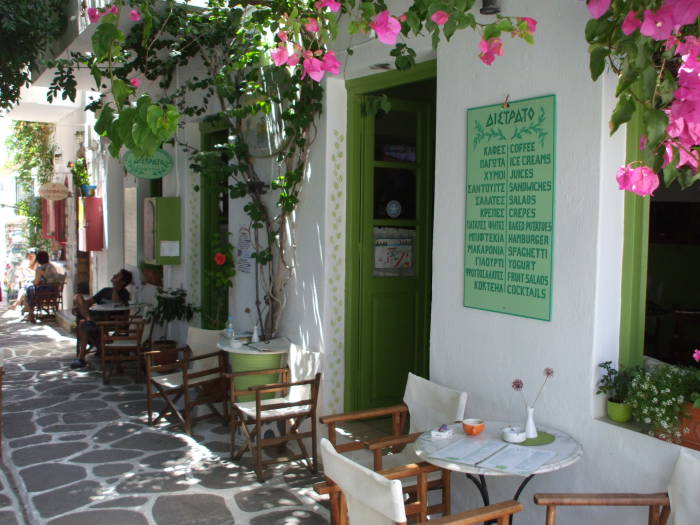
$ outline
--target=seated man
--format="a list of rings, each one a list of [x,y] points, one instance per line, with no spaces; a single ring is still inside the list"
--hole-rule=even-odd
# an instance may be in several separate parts
[[[86,299],[81,295],[74,296],[74,311],[78,325],[79,355],[70,365],[72,369],[82,368],[86,366],[85,355],[86,355],[88,343],[95,344],[95,339],[97,335],[98,329],[94,322],[93,315],[90,311],[90,307],[94,304],[117,303],[128,304],[130,295],[126,288],[132,281],[132,273],[125,269],[122,269],[111,277],[112,287],[107,287],[102,289],[96,294],[92,298]],[[80,323],[80,319],[85,319],[87,322]]]

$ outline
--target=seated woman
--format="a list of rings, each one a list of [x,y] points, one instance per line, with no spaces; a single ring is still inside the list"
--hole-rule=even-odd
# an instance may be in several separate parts
[[[52,285],[60,283],[62,278],[54,265],[49,262],[49,254],[45,251],[39,251],[36,256],[38,265],[35,271],[35,276],[33,284],[26,287],[26,303],[23,311],[28,314],[26,318],[29,322],[34,322],[34,308],[36,292],[49,289]]]
[[[38,264],[36,256],[37,252],[37,248],[31,248],[27,251],[26,258],[18,268],[16,272],[15,282],[19,284],[18,288],[19,288],[16,300],[11,304],[10,308],[14,310],[19,306],[24,307],[26,304],[26,287],[32,285],[35,277],[36,268]]]

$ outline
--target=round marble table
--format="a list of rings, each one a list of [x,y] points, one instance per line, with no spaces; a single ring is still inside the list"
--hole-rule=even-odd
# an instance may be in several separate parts
[[[501,441],[501,430],[510,424],[502,421],[486,420],[485,429],[479,436],[468,436],[463,433],[461,422],[449,426],[453,429],[453,435],[447,438],[433,438],[430,431],[423,433],[415,442],[415,452],[422,460],[448,470],[463,473],[475,484],[481,495],[485,506],[490,504],[486,476],[513,476],[514,474],[488,469],[475,465],[435,458],[430,457],[436,452],[460,440],[474,440],[478,441],[497,440]],[[550,444],[534,447],[555,452],[557,454],[523,479],[516,492],[513,499],[517,500],[528,482],[536,475],[555,471],[570,466],[580,459],[583,454],[582,445],[571,436],[562,431],[538,424],[538,430],[553,434],[556,439]]]

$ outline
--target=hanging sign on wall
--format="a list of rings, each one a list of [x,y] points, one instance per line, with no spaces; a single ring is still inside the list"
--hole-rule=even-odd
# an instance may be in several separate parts
[[[173,164],[173,159],[169,153],[161,149],[156,151],[153,155],[139,158],[132,151],[127,151],[123,157],[123,162],[127,172],[137,177],[147,179],[159,179],[166,175],[172,170]]]
[[[555,173],[555,96],[551,95],[502,104],[467,109],[467,167],[465,249],[464,306],[549,321],[551,317],[551,298]]]
[[[39,193],[40,197],[49,200],[58,201],[66,199],[69,195],[69,191],[68,187],[64,184],[54,182],[50,182],[44,184],[39,187]]]

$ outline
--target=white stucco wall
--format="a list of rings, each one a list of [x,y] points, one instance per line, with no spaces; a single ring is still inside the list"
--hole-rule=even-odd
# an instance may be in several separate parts
[[[579,463],[560,472],[534,478],[520,499],[527,507],[518,524],[543,524],[545,510],[530,503],[534,491],[663,491],[677,454],[675,446],[594,420],[601,407],[594,395],[597,363],[618,354],[623,196],[614,183],[615,168],[624,160],[624,136],[608,139],[607,129],[614,79],[593,83],[588,72],[588,55],[583,33],[588,14],[582,2],[551,0],[532,0],[525,9],[517,0],[503,0],[503,13],[533,16],[539,23],[534,47],[504,36],[504,55],[488,68],[477,57],[478,36],[463,33],[438,51],[437,133],[430,373],[432,380],[469,392],[468,415],[519,420],[525,411],[510,386],[514,377],[522,378],[531,397],[542,380],[542,368],[553,367],[556,373],[536,407],[536,420],[568,432],[584,445],[584,457]],[[466,108],[502,102],[508,94],[512,100],[555,93],[557,106],[555,227],[551,323],[476,310],[463,307],[463,280]],[[579,511],[564,509],[561,520],[568,523],[641,523],[643,511],[591,510]],[[476,489],[461,476],[455,476],[453,492],[455,511],[480,504]],[[512,497],[519,480],[500,479],[490,482],[492,502]]]

